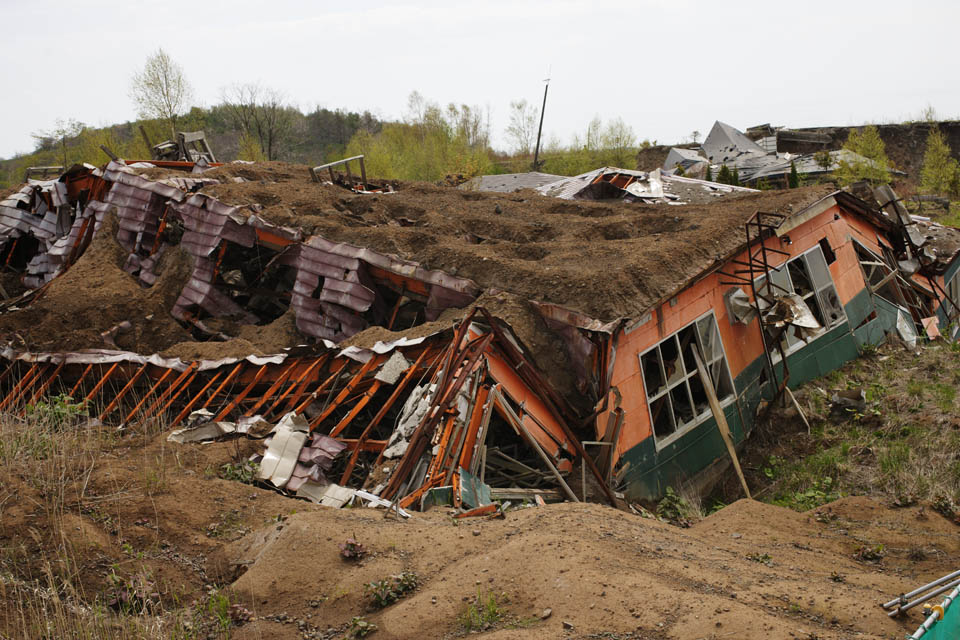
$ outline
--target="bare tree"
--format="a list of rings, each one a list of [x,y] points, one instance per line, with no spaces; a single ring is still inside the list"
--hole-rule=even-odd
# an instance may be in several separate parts
[[[532,151],[536,136],[539,113],[539,109],[524,100],[512,101],[510,105],[509,124],[505,131],[517,154],[529,155]]]
[[[66,168],[68,165],[68,139],[73,139],[80,135],[85,128],[84,123],[71,119],[65,120],[57,119],[54,127],[48,130],[43,130],[35,132],[31,134],[36,141],[38,150],[56,148],[58,153],[62,159],[62,165]]]
[[[588,124],[583,144],[583,148],[587,150],[594,151],[601,149],[604,143],[603,136],[602,121],[599,116],[595,116]]]
[[[277,159],[294,126],[293,108],[289,106],[283,93],[257,84],[244,84],[224,88],[221,92],[222,103],[237,128],[245,135],[256,139],[264,156],[269,160]]]
[[[636,136],[633,129],[623,119],[619,117],[607,124],[602,135],[602,144],[605,149],[610,150],[615,166],[625,166],[631,162],[636,144]]]
[[[185,77],[181,66],[171,59],[162,48],[148,58],[143,69],[132,76],[130,90],[130,97],[136,104],[140,118],[153,118],[165,120],[170,124],[171,131],[175,136],[177,119],[186,109],[193,96],[193,89]]]

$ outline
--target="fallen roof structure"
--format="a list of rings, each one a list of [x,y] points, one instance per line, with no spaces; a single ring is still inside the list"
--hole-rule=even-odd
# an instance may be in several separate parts
[[[833,192],[820,186],[765,194],[686,178],[605,168],[540,188],[558,197],[487,194],[415,184],[388,194],[315,183],[304,166],[236,164],[197,170],[197,165],[111,162],[102,170],[77,166],[49,185],[28,185],[0,211],[12,221],[0,231],[0,259],[38,286],[0,305],[0,329],[7,343],[0,380],[0,410],[15,413],[53,393],[85,399],[102,422],[133,428],[146,421],[168,420],[182,442],[230,433],[271,436],[262,460],[262,477],[278,488],[328,505],[375,498],[405,509],[443,501],[478,507],[496,495],[545,495],[568,499],[655,499],[669,486],[708,475],[728,455],[720,435],[726,423],[732,448],[748,437],[759,401],[856,356],[858,346],[883,340],[890,333],[916,338],[932,317],[944,328],[960,315],[960,231],[908,217],[891,192]]]
[[[770,134],[755,141],[730,125],[717,121],[699,149],[671,148],[662,167],[665,174],[674,174],[681,170],[686,177],[706,177],[708,166],[715,176],[722,166],[737,170],[739,182],[745,185],[755,185],[762,182],[785,185],[793,168],[805,176],[827,175],[839,168],[841,162],[874,164],[873,161],[847,150],[841,149],[828,151],[825,158],[812,153],[803,154],[778,152],[776,133],[767,125],[755,128],[756,135]],[[900,176],[903,172],[893,171]]]

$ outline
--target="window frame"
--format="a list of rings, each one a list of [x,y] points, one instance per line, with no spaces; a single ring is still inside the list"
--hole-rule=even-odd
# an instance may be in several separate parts
[[[713,417],[708,402],[706,409],[698,414],[689,382],[695,378],[699,385],[699,376],[695,366],[688,372],[683,351],[678,351],[676,360],[684,370],[678,378],[676,373],[668,379],[664,365],[661,346],[670,341],[674,341],[674,348],[679,348],[680,335],[692,327],[705,367],[712,378],[721,408],[725,408],[736,401],[738,395],[714,310],[711,309],[638,354],[638,360],[651,431],[657,451],[661,450]],[[674,430],[665,436],[657,436],[653,413],[653,404],[672,395],[675,389],[681,389],[686,395],[686,400],[694,414],[688,422],[681,422],[677,419],[672,396],[667,401],[665,407]],[[660,385],[652,396],[648,387],[647,372],[644,366],[644,357],[654,352],[659,367]],[[700,325],[705,320],[709,320],[715,342],[712,346],[712,355],[708,355],[704,346]],[[720,363],[719,373],[726,378],[719,380],[715,378]],[[719,389],[727,385],[728,389],[721,397]]]
[[[774,282],[774,287],[782,284],[782,278],[786,276],[786,281],[790,286],[790,293],[798,295],[810,306],[807,301],[811,298],[816,299],[822,326],[820,331],[806,342],[789,334],[785,334],[787,343],[783,353],[790,355],[811,344],[848,320],[843,304],[839,297],[835,282],[820,245],[816,244],[809,249],[792,257],[771,270],[780,274],[779,282]],[[805,294],[798,293],[790,273],[790,264],[801,260],[811,287],[811,291]],[[822,322],[829,308],[824,299],[823,293],[831,288],[837,300],[840,316],[838,320],[829,324]],[[815,280],[814,270],[810,266],[809,255],[817,252],[823,261],[824,272],[829,278],[829,282],[818,284]],[[762,287],[765,276],[760,276],[754,280],[754,285],[757,291]],[[780,358],[779,349],[775,349],[771,355],[774,362],[779,362]]]

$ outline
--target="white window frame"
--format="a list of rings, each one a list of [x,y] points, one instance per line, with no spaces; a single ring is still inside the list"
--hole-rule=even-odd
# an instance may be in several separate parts
[[[960,305],[960,269],[953,275],[944,288],[950,300],[944,300],[943,304],[948,321],[948,327],[957,323],[953,328],[951,339],[956,340],[960,337],[960,311],[954,308],[950,301],[951,299],[954,304]]]
[[[729,387],[729,392],[718,398],[722,409],[736,401],[737,393],[714,311],[711,309],[639,354],[640,375],[644,391],[652,435],[658,451],[713,417],[708,403],[704,411],[695,415],[689,422],[680,423],[675,416],[672,397],[666,399],[665,409],[669,412],[668,417],[674,426],[674,431],[663,437],[657,436],[653,413],[653,406],[655,402],[673,393],[674,389],[681,388],[687,395],[687,400],[691,408],[697,411],[689,385],[689,380],[699,377],[697,370],[688,371],[683,353],[678,351],[677,362],[683,370],[677,378],[677,373],[668,378],[664,369],[663,357],[659,353],[656,358],[659,365],[662,385],[652,397],[649,392],[644,364],[644,357],[660,348],[668,340],[675,340],[675,346],[679,348],[679,335],[690,327],[694,327],[694,334],[707,371],[714,378],[718,372],[727,378],[724,380],[713,380],[715,389],[725,382]],[[698,324],[709,318],[712,325],[716,342],[710,355],[705,352],[702,336]]]
[[[810,249],[793,257],[771,270],[783,275],[791,293],[796,293],[788,265],[801,259],[813,290],[802,296],[805,303],[811,298],[815,298],[822,317],[828,307],[824,299],[825,292],[832,291],[837,300],[838,318],[829,324],[824,324],[819,332],[806,342],[787,333],[787,344],[784,350],[785,354],[789,355],[812,343],[847,320],[846,313],[837,291],[836,286],[821,247],[818,243]],[[824,267],[824,271],[830,282],[815,282],[814,270],[810,268],[810,261],[807,255],[818,254]],[[765,276],[760,276],[753,281],[757,291],[762,287]],[[770,353],[773,361],[777,363],[780,359],[779,348]],[[784,281],[780,278],[781,282],[774,282],[774,285],[782,285]]]

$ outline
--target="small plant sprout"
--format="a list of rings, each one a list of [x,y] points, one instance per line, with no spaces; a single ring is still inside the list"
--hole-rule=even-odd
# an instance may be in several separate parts
[[[351,560],[360,560],[367,554],[367,550],[363,544],[358,541],[354,536],[339,544],[340,554],[344,559]]]

